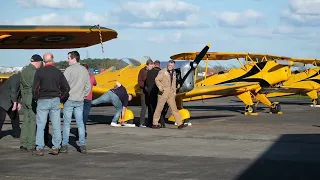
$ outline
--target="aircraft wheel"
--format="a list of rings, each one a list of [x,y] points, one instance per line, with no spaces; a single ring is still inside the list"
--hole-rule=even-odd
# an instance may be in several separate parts
[[[255,105],[246,105],[245,110],[245,112],[250,113],[256,113],[257,109]]]
[[[280,104],[273,104],[271,108],[270,106],[270,112],[273,113],[277,113],[281,112],[281,108]]]

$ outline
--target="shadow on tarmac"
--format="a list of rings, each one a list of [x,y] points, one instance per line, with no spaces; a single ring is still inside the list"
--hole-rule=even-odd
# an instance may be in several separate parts
[[[301,180],[312,179],[320,179],[319,167],[320,163],[320,156],[319,152],[320,148],[320,134],[286,134],[280,136],[272,146],[268,149],[257,159],[243,172],[239,176],[234,179],[239,180],[247,180],[256,179],[263,180],[288,179],[292,180],[297,179]]]

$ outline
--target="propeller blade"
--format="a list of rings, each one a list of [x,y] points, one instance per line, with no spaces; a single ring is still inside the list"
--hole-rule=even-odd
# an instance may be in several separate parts
[[[186,74],[182,78],[180,82],[179,82],[181,86],[183,85],[187,78],[190,74],[191,72],[192,74],[197,67],[200,62],[204,57],[208,51],[210,47],[210,44],[209,44],[207,45],[206,45],[196,57],[194,61],[190,62],[190,68]],[[179,92],[180,87],[178,90]]]
[[[192,65],[191,68],[194,69],[197,67],[200,62],[204,57],[208,51],[211,45],[209,44],[207,44],[196,57],[195,60],[190,64]]]

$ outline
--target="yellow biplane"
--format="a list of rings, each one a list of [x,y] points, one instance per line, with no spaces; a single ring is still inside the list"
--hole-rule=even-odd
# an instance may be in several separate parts
[[[256,108],[252,98],[255,98],[269,107],[271,113],[281,114],[281,108],[278,102],[271,103],[263,94],[259,94],[259,91],[264,87],[269,87],[284,81],[288,80],[291,75],[290,66],[295,66],[296,62],[290,61],[291,58],[282,56],[277,56],[266,54],[244,53],[213,52],[212,52],[208,52],[204,58],[206,61],[206,68],[205,72],[207,72],[208,64],[208,60],[226,60],[237,59],[241,66],[240,68],[233,68],[226,72],[219,73],[208,77],[206,76],[202,79],[195,81],[196,87],[191,91],[184,94],[181,98],[184,102],[198,100],[231,96],[236,96],[245,103],[245,114],[252,115],[257,115]],[[190,60],[199,53],[197,52],[191,52],[187,53],[180,53],[172,56],[169,58],[176,60]],[[245,65],[238,59],[243,57],[245,60]]]
[[[305,70],[305,71],[293,74],[291,76],[288,80],[283,82],[277,89],[267,88],[261,91],[261,93],[265,93],[268,98],[285,96],[297,94],[307,94],[312,100],[313,107],[319,105],[318,91],[320,90],[320,68],[316,66],[319,64],[320,60],[307,58],[292,58],[291,60],[295,62],[300,62],[307,65],[308,64],[315,66],[314,68],[310,68]]]

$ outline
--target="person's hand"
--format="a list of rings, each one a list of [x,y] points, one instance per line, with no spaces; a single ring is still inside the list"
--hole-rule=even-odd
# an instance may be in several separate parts
[[[158,87],[159,91],[159,92],[163,92],[163,88],[160,86]]]
[[[124,124],[125,122],[123,117],[120,121],[121,124]]]
[[[13,104],[12,111],[15,111],[17,107],[17,103],[15,101]]]
[[[21,109],[21,105],[22,104],[18,103],[17,110],[20,111]]]

